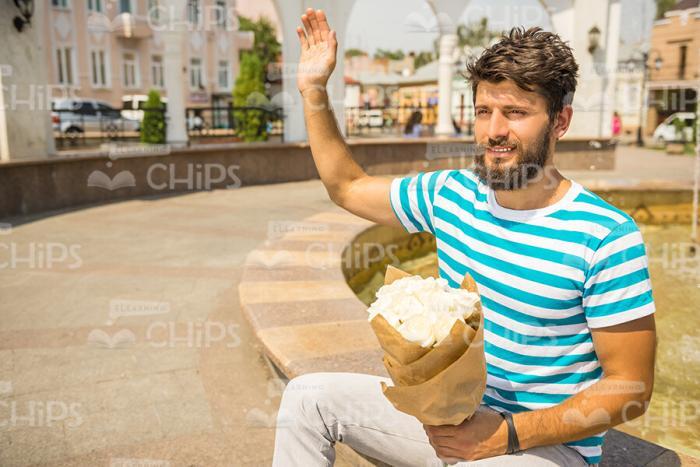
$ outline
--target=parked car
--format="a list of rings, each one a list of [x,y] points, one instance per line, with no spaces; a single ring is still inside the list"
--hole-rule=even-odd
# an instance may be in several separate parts
[[[136,94],[134,95],[125,95],[122,97],[123,109],[121,113],[123,117],[135,120],[142,122],[144,115],[144,106],[148,98],[148,96],[144,94]],[[203,119],[200,115],[194,114],[189,111],[186,120],[188,131],[203,131],[208,128],[208,124]],[[168,98],[161,96],[160,99],[164,110],[167,110]]]
[[[52,117],[53,129],[69,136],[75,136],[88,132],[99,132],[106,133],[110,136],[116,136],[119,132],[130,131],[138,131],[140,124],[138,120],[123,117],[119,110],[105,102],[91,99],[71,98],[69,99],[56,99],[52,101]]]
[[[692,140],[693,130],[695,123],[695,114],[691,112],[677,112],[666,118],[655,130],[652,137],[654,143],[662,145],[668,142],[684,141],[688,142]],[[684,125],[682,135],[678,135],[674,122],[677,118],[682,121]]]

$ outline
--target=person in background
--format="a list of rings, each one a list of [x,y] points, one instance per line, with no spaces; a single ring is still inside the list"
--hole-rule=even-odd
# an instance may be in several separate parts
[[[411,115],[408,120],[404,129],[404,137],[420,137],[422,129],[422,123],[423,116],[420,110],[415,110]]]
[[[612,137],[615,141],[619,140],[619,137],[621,133],[622,124],[620,115],[616,110],[613,114],[612,121]]]

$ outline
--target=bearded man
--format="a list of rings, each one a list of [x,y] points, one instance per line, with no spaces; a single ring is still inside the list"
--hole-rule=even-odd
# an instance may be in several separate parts
[[[476,280],[482,298],[487,379],[482,405],[472,418],[456,426],[423,426],[417,419],[396,410],[380,391],[380,380],[392,384],[388,378],[352,373],[314,373],[294,378],[285,389],[279,413],[273,464],[277,466],[329,466],[335,461],[334,444],[339,441],[366,455],[391,465],[423,466],[456,463],[461,466],[560,466],[596,465],[600,460],[606,430],[643,414],[652,395],[656,339],[653,300],[643,239],[633,219],[555,169],[555,142],[566,134],[573,117],[572,103],[579,69],[570,48],[555,34],[536,28],[514,28],[468,66],[465,73],[473,89],[475,109],[475,140],[483,148],[472,169],[442,170],[394,179],[370,176],[355,162],[330,109],[326,85],[335,65],[337,40],[322,11],[307,10],[298,31],[302,51],[298,78],[313,159],[331,200],[348,211],[379,224],[402,227],[409,232],[431,232],[436,238],[440,276],[457,288],[466,272]]]

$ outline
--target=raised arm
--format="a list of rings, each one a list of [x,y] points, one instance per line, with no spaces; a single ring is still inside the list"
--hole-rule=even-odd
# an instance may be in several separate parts
[[[380,224],[395,226],[401,225],[393,212],[390,202],[390,189],[391,179],[367,175],[354,159],[350,150],[338,128],[336,120],[331,108],[326,86],[336,64],[337,42],[335,31],[330,30],[325,14],[320,10],[309,9],[301,18],[304,28],[298,27],[297,32],[301,46],[301,55],[298,72],[297,84],[303,99],[305,120],[310,147],[318,172],[331,199],[340,206],[356,215]]]

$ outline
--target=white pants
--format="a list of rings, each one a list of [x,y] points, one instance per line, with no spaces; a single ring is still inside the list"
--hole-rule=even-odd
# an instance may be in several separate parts
[[[392,384],[390,379],[370,375],[349,373],[312,373],[292,379],[285,389],[278,414],[273,463],[273,467],[299,467],[333,466],[335,459],[334,443],[341,442],[348,445],[358,452],[393,466],[438,467],[444,466],[430,444],[422,425],[416,418],[396,410],[381,392],[380,381]],[[532,448],[513,455],[504,455],[486,459],[455,464],[460,467],[475,466],[564,466],[568,467],[587,466],[582,456],[571,448],[561,445]]]

